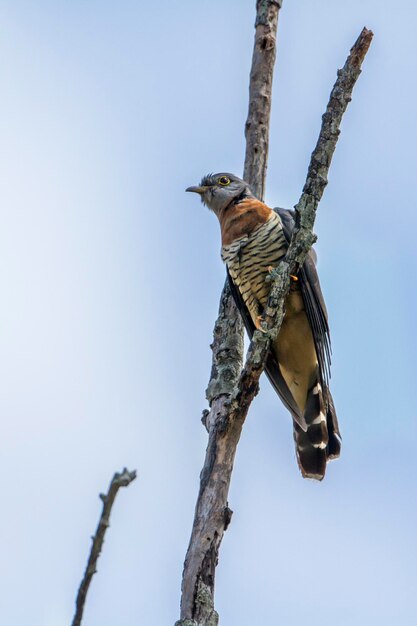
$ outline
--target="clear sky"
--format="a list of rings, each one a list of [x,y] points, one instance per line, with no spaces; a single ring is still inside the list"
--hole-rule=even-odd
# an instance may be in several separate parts
[[[217,220],[185,188],[210,171],[242,172],[248,79],[253,40],[254,0],[144,3],[131,0],[0,0],[0,210],[0,381],[1,437],[0,593],[1,623],[16,626],[67,626],[100,509],[99,492],[105,490],[114,470],[137,467],[140,478],[119,496],[88,603],[83,626],[164,626],[178,619],[180,582],[207,438],[200,419],[210,368],[209,345],[224,277]],[[343,453],[321,484],[302,480],[295,461],[290,418],[265,379],[251,409],[237,454],[229,502],[235,514],[222,544],[215,601],[223,626],[281,624],[288,626],[414,626],[417,618],[416,540],[417,404],[415,356],[417,301],[416,205],[417,9],[413,0],[285,1],[281,14],[273,100],[267,202],[290,208],[298,199],[335,74],[364,24],[376,33],[347,114],[317,221],[319,269],[331,321],[334,357],[332,387],[343,434]]]

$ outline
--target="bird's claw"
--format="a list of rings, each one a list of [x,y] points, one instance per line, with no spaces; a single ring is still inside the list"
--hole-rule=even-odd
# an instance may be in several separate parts
[[[255,325],[256,329],[263,333],[264,333],[268,332],[261,326],[263,320],[263,316],[262,315],[258,315],[255,321]]]

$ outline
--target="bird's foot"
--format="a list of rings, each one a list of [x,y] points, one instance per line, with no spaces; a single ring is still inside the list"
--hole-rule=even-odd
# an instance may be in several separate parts
[[[267,273],[270,275],[274,274],[276,268],[273,267],[275,266],[270,265],[265,269],[267,269]],[[295,275],[290,275],[290,278],[295,282],[297,282],[299,280],[297,276]]]
[[[265,333],[267,332],[261,325],[263,321],[263,316],[261,315],[259,315],[256,317],[255,324],[256,329],[257,329],[262,332]]]

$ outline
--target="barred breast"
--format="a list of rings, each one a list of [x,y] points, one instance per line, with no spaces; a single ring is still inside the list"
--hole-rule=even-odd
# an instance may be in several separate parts
[[[286,252],[288,245],[284,235],[280,218],[274,211],[265,223],[256,227],[252,232],[237,239],[229,245],[222,247],[222,257],[228,267],[232,280],[239,290],[255,325],[267,302],[270,287],[266,280],[269,265],[275,267]],[[280,332],[273,345],[273,350],[277,357],[282,374],[301,412],[305,410],[308,392],[317,380],[317,357],[311,328],[305,311],[303,299],[296,281],[292,286],[286,301],[286,312]]]
[[[269,290],[268,284],[265,280],[268,270],[268,266],[276,266],[279,260],[285,253],[288,246],[283,231],[280,218],[275,212],[271,212],[271,216],[265,223],[260,225],[251,233],[236,240],[230,245],[222,247],[222,257],[227,266],[233,281],[238,288],[254,322],[261,312],[267,301]]]

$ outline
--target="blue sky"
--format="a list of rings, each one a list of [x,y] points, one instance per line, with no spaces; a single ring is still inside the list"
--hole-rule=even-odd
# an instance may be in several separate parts
[[[115,469],[138,468],[138,481],[120,494],[84,618],[84,626],[161,626],[177,620],[182,565],[190,531],[206,437],[200,419],[210,367],[209,345],[224,277],[216,218],[183,190],[209,171],[242,172],[248,79],[253,40],[254,0],[146,4],[140,1],[0,1],[1,161],[0,289],[0,379],[2,507],[0,576],[3,622],[17,626],[63,626],[70,623],[74,598],[101,506],[97,494],[105,489]],[[375,0],[287,2],[281,11],[271,126],[271,143],[266,197],[268,204],[290,207],[298,200],[331,86],[355,39],[364,24],[376,34],[347,113],[317,221],[319,269],[331,321],[333,348],[333,391],[343,434],[343,453],[320,485],[302,480],[295,462],[290,419],[265,379],[251,409],[238,450],[230,497],[233,521],[224,538],[216,582],[216,602],[223,626],[248,626],[255,622],[318,626],[412,626],[417,615],[415,451],[417,443],[415,366],[417,297],[416,208],[415,196],[417,8],[411,0],[391,5]]]

